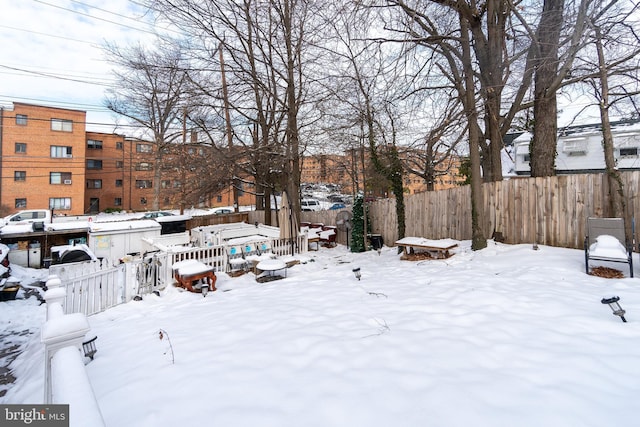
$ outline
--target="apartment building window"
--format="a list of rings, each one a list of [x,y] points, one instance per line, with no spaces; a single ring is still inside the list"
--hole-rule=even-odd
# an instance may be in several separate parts
[[[118,187],[122,187],[123,185],[123,180],[121,179],[116,179],[115,182],[115,186]]]
[[[53,131],[72,132],[73,130],[73,120],[51,118],[51,130]]]
[[[222,195],[217,195],[216,198],[217,203],[221,203],[222,201]]]
[[[61,184],[70,185],[72,182],[72,174],[69,172],[50,172],[50,184],[57,185]]]
[[[142,189],[147,188],[152,188],[152,181],[150,180],[136,180],[135,183],[136,188]]]
[[[88,159],[86,163],[87,170],[88,169],[92,169],[94,170],[98,169],[102,169],[102,160]]]
[[[114,206],[122,206],[122,198],[118,197],[114,198]]]
[[[103,147],[103,141],[99,140],[95,140],[89,139],[87,141],[87,148],[90,149],[102,149]]]
[[[27,148],[27,144],[25,143],[15,143],[15,153],[20,154],[26,154]]]
[[[176,180],[174,181],[173,182],[173,187],[176,188],[180,188],[182,185],[181,181]]]
[[[169,180],[162,180],[161,183],[161,188],[166,189],[166,188],[170,188],[171,184],[171,181]]]
[[[14,181],[26,181],[26,171],[15,171],[14,174]]]
[[[143,144],[139,143],[137,144],[136,145],[136,152],[139,153],[151,153],[152,151],[152,145],[148,144]]]
[[[147,162],[143,162],[136,164],[136,168],[135,166],[136,171],[148,171],[153,169],[152,164]]]
[[[16,121],[16,125],[26,126],[28,121],[28,116],[23,114],[16,114],[16,118],[15,116]]]
[[[146,205],[147,203],[147,199],[145,197],[141,197],[140,202],[141,205]]]
[[[123,142],[119,141],[117,141],[116,144],[116,149],[121,150],[123,150]]]
[[[52,158],[72,158],[72,147],[70,146],[51,146],[50,149],[50,154]]]
[[[98,189],[102,188],[102,180],[100,179],[90,179],[86,182],[88,190],[89,189]]]
[[[630,148],[620,148],[620,157],[625,158],[629,158],[638,157],[638,149],[637,147],[634,147]]]
[[[23,209],[27,207],[27,199],[25,198],[16,198],[15,201],[15,208]]]
[[[117,160],[116,163],[116,168],[118,169],[122,169],[123,167],[123,161],[121,161]]]
[[[61,198],[50,198],[49,201],[49,209],[66,210],[70,210],[71,208],[71,198],[67,198],[63,197]]]

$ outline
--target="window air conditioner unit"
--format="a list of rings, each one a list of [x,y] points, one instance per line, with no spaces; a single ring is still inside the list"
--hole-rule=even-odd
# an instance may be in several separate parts
[[[583,139],[577,140],[568,140],[564,141],[564,146],[562,150],[570,155],[575,155],[586,154],[587,150],[587,140]]]
[[[63,183],[67,185],[68,185],[72,184],[72,180],[68,179],[66,180],[64,180]]]

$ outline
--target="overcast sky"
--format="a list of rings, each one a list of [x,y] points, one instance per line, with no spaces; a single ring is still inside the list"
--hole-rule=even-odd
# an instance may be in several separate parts
[[[0,106],[7,107],[13,102],[23,102],[59,106],[87,111],[88,130],[114,131],[114,126],[98,127],[97,123],[114,123],[115,119],[104,106],[105,90],[114,84],[110,71],[112,67],[105,59],[102,49],[106,41],[113,42],[123,45],[149,42],[154,39],[151,18],[135,0],[111,0],[107,2],[94,0],[0,0]]]
[[[107,132],[128,133],[126,127],[114,128],[116,119],[104,106],[105,90],[115,84],[110,71],[112,67],[105,59],[102,48],[107,41],[121,46],[141,43],[146,44],[156,40],[152,32],[160,30],[153,25],[152,18],[136,0],[11,0],[0,0],[0,106],[9,107],[13,101],[65,107],[87,111],[87,129]],[[573,116],[579,111],[582,119],[589,122],[598,121],[597,114],[587,114],[581,110],[587,102],[580,102],[573,96],[569,98],[560,97],[559,102],[564,110],[560,114],[560,124],[575,123]],[[118,122],[123,125],[127,122],[121,118]],[[110,126],[97,126],[107,122]]]

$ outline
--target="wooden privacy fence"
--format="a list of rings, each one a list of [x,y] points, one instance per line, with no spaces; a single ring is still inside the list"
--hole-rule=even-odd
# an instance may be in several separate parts
[[[321,223],[325,225],[336,225],[336,217],[339,212],[345,210],[351,212],[351,207],[339,210],[327,210],[308,212],[301,212],[301,222],[316,223]],[[265,217],[265,212],[261,210],[262,211],[249,211],[249,223],[252,224],[256,222],[261,223],[265,223],[264,219]],[[347,233],[343,231],[337,230],[336,238],[336,242],[340,244],[347,244],[347,238]],[[271,226],[279,226],[277,218],[277,213],[274,209],[271,216]],[[349,236],[348,240],[351,241],[351,236]]]
[[[605,174],[577,174],[540,178],[514,178],[482,185],[484,220],[482,226],[486,237],[490,238],[496,233],[500,233],[506,244],[535,243],[553,246],[575,248],[582,248],[588,217],[611,217],[609,202],[609,185]],[[406,236],[416,236],[434,239],[447,238],[462,240],[471,239],[471,197],[469,185],[448,190],[406,196]],[[387,245],[392,245],[398,238],[394,199],[387,199],[370,203],[369,214],[374,232],[382,235]],[[627,224],[633,224],[640,209],[638,194],[640,179],[640,171],[622,173],[627,210],[626,218]],[[640,241],[640,232],[634,228],[634,241]]]

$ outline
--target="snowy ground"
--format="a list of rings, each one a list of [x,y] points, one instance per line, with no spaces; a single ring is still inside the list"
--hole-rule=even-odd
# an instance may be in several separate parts
[[[107,426],[271,426],[275,427],[478,426],[574,426],[633,425],[638,421],[637,398],[640,393],[640,279],[606,279],[585,275],[583,251],[540,246],[535,252],[530,245],[509,246],[491,243],[487,249],[473,253],[464,241],[457,254],[448,260],[402,261],[394,248],[354,255],[343,246],[309,253],[314,261],[290,268],[287,279],[260,284],[250,275],[232,278],[220,273],[217,291],[204,297],[173,288],[91,317],[92,332],[98,336],[98,353],[87,369]],[[0,403],[37,403],[42,401],[42,349],[34,333],[12,366],[17,381]],[[18,322],[18,328],[38,329],[44,309],[27,301],[0,304],[0,320]],[[618,294],[629,323],[622,323],[600,299]],[[351,270],[360,266],[363,278],[358,282]],[[159,330],[169,334],[160,341]]]

